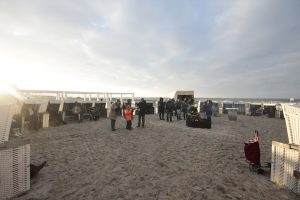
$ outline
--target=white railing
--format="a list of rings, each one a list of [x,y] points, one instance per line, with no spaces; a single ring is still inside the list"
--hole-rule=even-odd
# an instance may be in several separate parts
[[[93,98],[97,99],[98,102],[101,98],[106,100],[107,99],[118,98],[122,99],[126,98],[130,98],[134,99],[134,93],[130,93],[110,92],[92,92],[72,91],[60,91],[40,90],[19,90],[19,91],[23,96],[27,98],[31,98],[35,96],[45,96],[50,95],[57,100],[62,100],[67,99],[71,97],[77,97],[79,96],[81,98],[85,101],[89,101]]]

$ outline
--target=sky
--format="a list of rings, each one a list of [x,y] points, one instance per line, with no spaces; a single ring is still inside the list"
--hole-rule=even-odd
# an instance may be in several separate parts
[[[232,0],[228,1],[212,0],[106,0],[0,0],[0,52],[1,84],[11,83],[22,89],[61,90],[107,92],[134,92],[136,96],[167,96],[175,90],[194,90],[197,97],[280,98],[300,97],[300,0],[294,0]]]

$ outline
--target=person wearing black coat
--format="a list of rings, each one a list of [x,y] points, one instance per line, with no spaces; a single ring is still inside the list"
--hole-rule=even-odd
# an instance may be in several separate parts
[[[187,116],[188,107],[188,103],[187,103],[186,99],[185,99],[182,104],[182,111],[184,120],[186,120]]]
[[[170,122],[168,121],[172,122],[172,120],[173,110],[175,109],[175,105],[173,101],[172,101],[170,98],[166,104],[167,119],[167,122]]]
[[[207,123],[206,128],[210,128],[209,129],[211,128],[211,124],[212,108],[212,101],[210,100],[206,100],[203,107],[203,111],[206,113],[207,119]]]
[[[175,102],[175,106],[176,112],[177,120],[181,120],[181,113],[182,107],[182,103],[179,98],[178,100],[177,98],[176,104]]]
[[[164,120],[165,105],[165,101],[164,103],[163,98],[160,98],[159,102],[158,103],[158,108],[159,118],[160,120]]]
[[[140,102],[138,104],[139,111],[138,118],[138,123],[137,127],[140,127],[141,121],[142,119],[142,128],[144,128],[145,122],[146,106],[146,102],[143,97]]]

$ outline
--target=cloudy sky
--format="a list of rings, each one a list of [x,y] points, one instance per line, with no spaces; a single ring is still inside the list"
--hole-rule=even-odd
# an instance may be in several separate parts
[[[168,0],[85,0],[0,0],[0,55],[1,81],[15,84],[20,88],[31,89],[94,91],[135,92],[136,96],[168,96],[173,90],[194,90],[198,97],[268,97],[272,98],[287,97],[300,97],[300,0],[233,0],[229,1],[211,0],[188,0],[184,1]]]

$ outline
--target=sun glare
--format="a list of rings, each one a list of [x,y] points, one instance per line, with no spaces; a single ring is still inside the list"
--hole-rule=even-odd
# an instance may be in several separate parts
[[[8,85],[5,84],[1,82],[0,85],[0,94],[3,94],[8,93],[9,89]]]
[[[10,84],[5,83],[1,82],[0,83],[0,93],[1,97],[3,95],[8,95],[16,97],[18,99],[22,99],[19,93],[18,92],[16,87]]]

